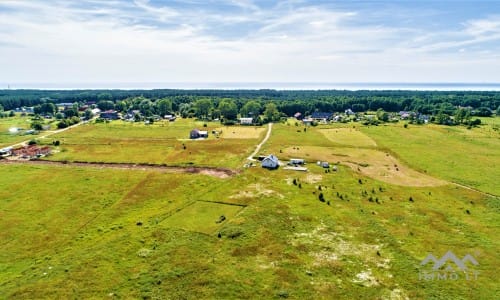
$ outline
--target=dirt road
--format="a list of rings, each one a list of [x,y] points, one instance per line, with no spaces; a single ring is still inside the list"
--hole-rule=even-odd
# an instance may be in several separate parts
[[[266,143],[270,136],[272,131],[272,123],[269,123],[268,126],[268,130],[265,137],[264,138],[257,146],[255,150],[249,156],[247,159],[252,161],[256,161],[255,160],[253,157],[257,155],[263,145]]]

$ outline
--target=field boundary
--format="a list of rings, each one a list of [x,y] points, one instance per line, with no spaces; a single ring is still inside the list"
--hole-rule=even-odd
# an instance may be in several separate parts
[[[71,166],[118,169],[133,170],[159,170],[176,173],[202,174],[222,178],[226,178],[231,177],[239,173],[239,171],[226,168],[202,166],[171,166],[164,164],[129,163],[98,162],[85,162],[77,161],[73,162],[63,161],[29,160],[7,160],[0,160],[0,164],[23,164],[46,165]]]

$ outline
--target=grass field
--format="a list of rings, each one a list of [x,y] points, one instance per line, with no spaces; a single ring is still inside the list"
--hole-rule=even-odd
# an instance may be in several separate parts
[[[60,152],[54,155],[49,159],[61,161],[123,162],[146,163],[177,165],[193,165],[235,167],[241,166],[246,156],[252,151],[256,141],[263,132],[264,128],[246,127],[235,127],[229,130],[219,127],[220,123],[207,123],[207,127],[203,127],[204,122],[199,122],[189,119],[180,119],[174,122],[158,122],[151,125],[118,121],[108,123],[88,124],[77,127],[73,130],[64,132],[50,137],[46,142],[50,143],[56,139],[61,141]],[[189,140],[189,132],[195,128],[209,130],[209,138],[204,140]],[[224,130],[219,137],[211,134],[212,130],[220,130]],[[232,133],[237,131],[237,135]]]
[[[130,170],[41,165],[0,164],[0,195],[0,296],[9,299],[123,298],[128,299],[275,299],[287,297],[294,299],[495,299],[500,292],[496,274],[500,264],[498,235],[500,206],[497,198],[451,184],[422,186],[404,185],[356,170],[348,161],[367,162],[366,170],[378,164],[393,166],[393,159],[404,160],[404,172],[431,177],[425,173],[412,170],[413,162],[405,159],[396,145],[387,160],[382,129],[390,136],[399,129],[390,127],[362,128],[355,139],[336,138],[333,125],[310,127],[305,132],[301,126],[274,124],[271,139],[263,146],[263,153],[273,152],[281,158],[303,154],[315,159],[341,160],[337,172],[326,173],[315,165],[308,165],[310,172],[296,172],[281,169],[270,171],[258,167],[245,169],[237,175],[224,179],[197,174],[175,174],[154,170]],[[59,137],[64,145],[83,145],[85,140],[113,138],[122,144],[129,136],[132,149],[145,136],[166,144],[175,138],[163,138],[162,126],[152,127],[110,123],[77,127]],[[429,252],[439,258],[449,250],[461,258],[470,253],[480,264],[469,267],[480,272],[477,280],[454,280],[421,280],[418,273],[430,267],[419,265]],[[188,148],[218,139],[188,143]],[[254,138],[248,142],[249,149],[260,141]],[[366,144],[370,136],[377,142],[376,146]],[[484,137],[486,145],[494,142],[492,137]],[[348,129],[342,126],[341,135],[345,136]],[[216,224],[222,214],[227,219]],[[325,131],[333,137],[334,141],[325,136]],[[325,202],[318,201],[321,192]],[[186,130],[193,126],[186,121]],[[456,137],[444,134],[452,141]],[[178,133],[187,131],[176,127]]]
[[[31,118],[26,116],[27,117],[21,117],[17,113],[15,117],[0,118],[0,148],[28,140],[33,139],[44,133],[42,132],[36,135],[28,134],[30,135],[23,135],[24,132],[31,129]],[[24,129],[15,134],[9,132],[9,128],[23,128]],[[44,123],[49,124],[48,121]]]
[[[386,126],[366,127],[361,130],[373,138],[381,148],[389,150],[408,165],[418,170],[424,171],[430,175],[469,186],[495,195],[500,195],[500,186],[498,182],[500,175],[498,164],[500,157],[500,131],[492,129],[492,125],[484,125],[479,128],[467,129],[463,127],[447,127],[431,125],[425,126],[410,126],[406,129],[400,124]],[[494,124],[496,119],[492,118],[488,120]]]

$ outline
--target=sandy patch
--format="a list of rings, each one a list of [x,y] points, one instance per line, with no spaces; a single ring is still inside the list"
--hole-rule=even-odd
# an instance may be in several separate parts
[[[341,163],[350,167],[355,171],[372,178],[392,184],[404,186],[436,186],[448,184],[447,182],[416,171],[405,165],[392,155],[376,149],[346,148],[336,148],[309,146],[302,146],[299,151],[299,155],[308,157],[313,160],[323,161],[327,161],[331,163]],[[297,150],[290,147],[283,150],[286,155],[297,155]]]

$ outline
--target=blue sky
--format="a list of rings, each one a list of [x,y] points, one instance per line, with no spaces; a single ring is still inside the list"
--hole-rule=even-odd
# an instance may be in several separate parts
[[[500,82],[500,1],[338,1],[184,0],[161,1],[157,0],[82,0],[78,1],[58,0],[1,0],[0,8],[0,87],[8,85],[21,86],[25,83],[78,84],[132,82]]]

